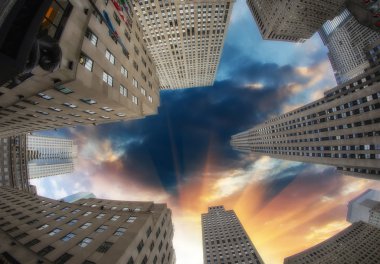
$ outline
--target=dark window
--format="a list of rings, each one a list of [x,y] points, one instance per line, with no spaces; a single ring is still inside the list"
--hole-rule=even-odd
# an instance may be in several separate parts
[[[55,261],[54,263],[57,264],[63,264],[67,262],[72,256],[71,254],[65,253],[62,255],[56,260]]]
[[[141,263],[142,264],[146,264],[148,260],[146,255]]]
[[[39,243],[41,241],[37,239],[34,239],[30,241],[25,244],[25,247],[31,247]]]
[[[137,247],[138,252],[140,253],[144,245],[144,244],[143,240],[141,240]]]
[[[105,253],[110,249],[113,244],[114,243],[106,241],[98,247],[96,251],[98,252]]]
[[[51,246],[48,246],[40,250],[37,254],[40,256],[44,256],[46,255],[55,249],[55,248]]]
[[[134,264],[134,261],[132,257],[130,257],[129,262],[128,260],[127,264]]]
[[[115,20],[120,27],[121,21],[117,14],[116,13],[115,11],[113,14]]]
[[[7,252],[6,251],[4,252],[0,255],[0,263],[15,264],[21,264],[21,263],[17,261],[14,257]]]

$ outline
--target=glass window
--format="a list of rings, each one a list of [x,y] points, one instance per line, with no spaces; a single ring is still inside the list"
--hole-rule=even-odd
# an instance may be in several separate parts
[[[109,219],[112,221],[116,221],[121,217],[119,215],[115,215],[111,217],[113,218]]]
[[[92,223],[90,222],[88,222],[84,224],[79,228],[83,229],[86,229],[92,225]]]
[[[57,234],[63,230],[59,228],[56,228],[52,230],[49,234],[49,236],[53,236]]]
[[[107,73],[105,72],[103,72],[103,81],[109,85],[109,86],[113,86],[113,77]]]
[[[132,223],[138,218],[135,216],[130,216],[127,220],[128,223]]]
[[[107,59],[108,60],[113,64],[115,64],[115,58],[113,54],[108,50],[106,50],[106,52],[105,56]]]
[[[126,232],[126,228],[121,228],[123,227],[119,228],[118,228],[114,234],[116,236],[121,236]]]
[[[87,29],[86,34],[86,36],[94,46],[97,46],[98,38],[90,29]]]
[[[66,241],[65,242],[70,240],[76,236],[74,233],[70,233],[68,234],[61,239],[62,241]]]
[[[94,239],[90,238],[87,237],[83,239],[78,245],[83,248],[85,247],[93,241],[93,240]]]
[[[126,67],[125,69],[122,65],[121,68],[121,73],[124,77],[128,77],[128,71],[126,69]]]
[[[92,72],[93,66],[93,60],[88,57],[88,56],[83,53],[80,56],[79,64],[80,63],[82,65],[88,70]]]
[[[96,228],[96,232],[101,233],[108,229],[108,227],[109,226],[104,225],[100,226],[97,230]]]

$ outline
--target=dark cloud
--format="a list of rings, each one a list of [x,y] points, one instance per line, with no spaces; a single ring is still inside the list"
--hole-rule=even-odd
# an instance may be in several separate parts
[[[134,121],[99,126],[96,131],[99,139],[110,139],[115,149],[124,148],[125,153],[121,158],[129,177],[148,185],[153,184],[150,180],[152,174],[157,174],[167,190],[173,191],[180,182],[195,175],[200,175],[205,166],[209,156],[213,157],[211,166],[216,172],[228,169],[240,168],[246,166],[239,153],[232,150],[229,142],[232,135],[247,129],[265,120],[268,115],[278,113],[282,104],[291,94],[285,91],[284,86],[290,82],[305,82],[291,66],[280,67],[275,64],[263,64],[252,62],[244,64],[233,70],[234,78],[229,81],[216,82],[214,86],[163,92],[161,96],[161,106],[157,115]],[[270,85],[260,90],[255,90],[244,87],[241,81],[270,80],[275,79]],[[125,140],[130,142],[125,146]]]

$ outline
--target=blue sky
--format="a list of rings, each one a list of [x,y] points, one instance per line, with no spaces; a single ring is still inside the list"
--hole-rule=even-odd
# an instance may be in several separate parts
[[[326,50],[317,34],[305,43],[299,44],[262,40],[256,25],[244,1],[238,0],[235,4],[216,80],[214,86],[161,92],[161,105],[158,115],[139,120],[89,127],[81,127],[41,133],[73,138],[79,146],[79,156],[75,172],[70,175],[56,176],[33,181],[37,186],[40,195],[57,198],[81,191],[90,191],[100,198],[134,200],[150,200],[167,203],[172,208],[176,232],[174,241],[179,264],[202,264],[202,255],[200,225],[200,213],[207,211],[207,206],[223,204],[229,209],[235,210],[266,263],[281,263],[283,258],[325,238],[347,225],[344,219],[345,207],[350,198],[374,184],[370,181],[336,175],[335,168],[277,160],[253,155],[244,155],[233,150],[229,144],[230,137],[234,134],[247,129],[273,116],[290,110],[321,97],[324,91],[336,85]],[[300,213],[312,206],[320,208],[320,212]],[[292,209],[299,222],[289,221],[288,214]],[[287,225],[284,232],[276,234],[272,230]],[[269,221],[274,217],[285,222]],[[256,225],[265,223],[265,227],[260,228]],[[294,197],[302,198],[297,202]],[[287,243],[292,238],[294,243]]]

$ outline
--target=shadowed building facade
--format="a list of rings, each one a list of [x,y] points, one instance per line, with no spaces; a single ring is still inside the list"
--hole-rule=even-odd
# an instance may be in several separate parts
[[[363,222],[358,222],[353,224],[336,235],[321,243],[313,247],[302,252],[287,258],[284,260],[284,264],[319,264],[323,263],[346,264],[355,264],[359,263],[372,264],[378,264],[380,257],[380,229],[378,228]]]
[[[135,10],[144,33],[144,40],[148,49],[151,54],[157,68],[157,72],[160,81],[161,89],[170,89],[209,86],[213,85],[223,48],[225,38],[233,6],[235,0],[212,0],[194,1],[186,0],[182,1],[176,0],[165,1],[153,0],[149,1],[139,0],[135,2]]]
[[[58,69],[52,72],[44,70],[40,66],[34,67],[30,74],[19,76],[17,81],[11,80],[0,87],[0,137],[4,137],[22,133],[40,130],[50,130],[63,127],[73,127],[79,125],[99,124],[139,118],[156,113],[159,102],[159,82],[154,64],[145,46],[142,30],[133,12],[125,12],[116,8],[114,1],[92,0],[54,0],[41,25],[40,34],[45,34],[57,42],[62,53],[61,61]]]
[[[263,38],[269,40],[274,40],[296,42],[303,42],[311,37],[314,33],[318,31],[325,22],[332,19],[340,13],[344,7],[345,0],[323,0],[319,1],[307,0],[286,0],[282,1],[274,0],[247,0],[247,3],[256,22],[260,32]]]
[[[328,55],[338,84],[341,84],[363,73],[370,65],[366,53],[368,47],[376,41],[380,39],[380,33],[374,31],[369,28],[362,25],[353,17],[347,9],[338,16],[332,20],[325,23],[320,30],[319,34],[324,43],[329,50]]]
[[[379,61],[379,50],[376,45],[368,53],[372,59],[376,58],[376,62],[371,62],[371,68],[361,75],[324,93],[324,97],[287,113],[275,117],[247,131],[232,136],[231,144],[236,150],[255,153],[281,159],[335,166],[345,174],[374,179],[380,179],[380,82],[380,67],[377,62]]]
[[[370,224],[380,228],[380,191],[376,190],[369,189],[356,198],[350,201],[348,205],[347,221],[351,223],[362,221]]]
[[[234,211],[232,210],[225,211],[224,206],[215,206],[210,208],[209,206],[208,213],[202,214],[202,224],[203,246],[204,264],[233,264],[237,263],[254,264],[262,264],[264,263],[240,222]]]
[[[97,263],[121,263],[125,264],[144,263],[175,263],[175,255],[172,243],[173,233],[173,228],[171,220],[171,210],[167,208],[165,204],[155,204],[151,202],[138,202],[116,201],[97,199],[82,199],[74,203],[67,203],[33,195],[9,188],[1,187],[0,192],[0,263],[65,263],[69,264],[80,263],[92,264]]]

